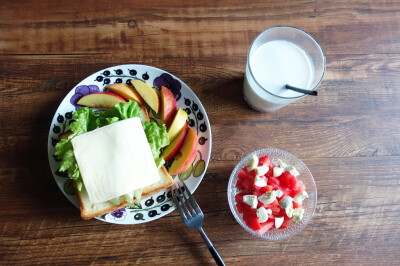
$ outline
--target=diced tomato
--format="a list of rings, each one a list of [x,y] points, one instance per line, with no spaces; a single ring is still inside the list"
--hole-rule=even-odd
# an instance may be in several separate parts
[[[245,203],[241,202],[237,202],[236,205],[236,207],[239,213],[243,213],[245,207],[244,204],[248,205]]]
[[[297,203],[293,201],[293,207],[294,209],[298,208],[302,208],[302,205]]]
[[[254,169],[249,172],[248,173],[248,177],[251,178],[252,177],[253,178],[257,175],[255,171],[255,169]]]
[[[301,192],[305,190],[305,186],[302,182],[301,180],[298,180],[297,184],[293,189],[293,190],[295,193],[296,194]]]
[[[288,188],[289,182],[289,181],[293,176],[289,173],[291,172],[286,171],[284,172],[279,176],[279,180],[281,183],[283,187]]]
[[[284,217],[288,218],[287,214],[286,213],[285,209],[280,208],[280,210],[278,214],[279,215],[275,215],[279,217]]]
[[[254,178],[251,174],[247,172],[247,168],[245,167],[239,172],[238,176],[238,180],[236,186],[237,188],[241,190],[250,191],[254,189],[253,185],[254,183]]]
[[[240,190],[246,190],[245,184],[243,184],[244,179],[243,181],[243,179],[238,179],[236,184],[236,188],[238,188]]]
[[[273,186],[278,186],[280,185],[280,181],[275,177],[271,176],[272,177],[268,177],[268,180],[267,184]]]
[[[288,190],[288,195],[293,198],[295,197],[296,193],[294,190]]]
[[[263,166],[261,165],[267,164],[269,168],[273,168],[274,166],[271,159],[270,159],[268,155],[265,156],[260,158],[259,157],[259,162],[258,166]]]
[[[291,175],[289,171],[285,171],[279,178],[280,181],[283,187],[288,188],[294,188],[297,184],[297,178],[292,175]]]
[[[247,226],[248,226],[253,230],[258,230],[261,228],[257,218],[256,211],[255,209],[248,209],[246,208],[243,213],[243,219]]]
[[[306,191],[305,190],[305,186],[301,180],[298,180],[299,185],[298,188],[298,192]]]
[[[298,181],[296,177],[292,177],[290,180],[289,185],[290,188],[294,188],[298,186]]]
[[[273,187],[272,186],[268,186],[268,185],[263,187],[259,187],[254,184],[254,181],[253,184],[253,188],[256,193],[253,193],[253,195],[255,195],[259,196],[263,194],[268,191],[272,191],[273,189]],[[264,179],[267,183],[267,178],[263,177],[261,178]]]
[[[258,190],[254,190],[252,193],[253,196],[254,194],[257,198],[263,194],[264,193],[262,193]]]
[[[305,190],[305,185],[299,180],[298,179],[296,186],[293,188],[292,189],[290,193],[288,194],[292,197],[295,197],[296,195],[297,194]]]
[[[259,201],[260,208],[262,206],[267,209],[270,209],[274,207],[279,206],[279,204],[277,200],[273,201],[272,203],[268,204],[261,203],[261,201]]]
[[[258,201],[257,208],[257,209],[261,207],[264,207],[264,209],[266,205],[260,201]]]
[[[285,218],[284,216],[284,221],[279,229],[283,229],[288,227],[290,225],[291,221],[291,219],[286,216]]]
[[[235,200],[237,203],[241,202],[239,203],[243,202],[243,196],[246,195],[245,193],[241,192],[235,195]]]
[[[239,172],[238,177],[238,179],[247,177],[248,171],[247,173],[247,168],[245,167]]]
[[[276,199],[270,204],[270,208],[277,207],[279,207],[279,203],[277,199]]]
[[[239,213],[243,213],[243,211],[245,207],[246,204],[247,206],[247,204],[243,202],[243,196],[247,194],[244,193],[242,192],[235,195],[236,206]]]
[[[249,204],[243,203],[243,215],[246,214],[247,216],[250,215],[256,215],[256,209],[252,209],[251,206],[247,205]]]
[[[274,222],[272,221],[268,221],[264,223],[262,223],[260,224],[261,228],[266,231],[269,230],[271,230],[274,225]]]
[[[253,181],[246,177],[247,178],[242,178],[238,179],[236,186],[237,188],[241,190],[250,191],[254,189],[253,187],[254,181],[253,179]]]
[[[274,165],[273,164],[271,159],[266,155],[266,156],[259,158],[259,162],[258,166],[267,165],[269,167],[269,171],[264,175],[267,177],[268,177],[272,176],[273,170]]]
[[[271,207],[272,213],[272,215],[277,216],[279,213],[281,209],[279,206],[275,206],[277,207]]]
[[[263,194],[269,191],[272,191],[273,187],[268,185],[264,187],[260,187],[259,190],[261,193],[262,194]]]

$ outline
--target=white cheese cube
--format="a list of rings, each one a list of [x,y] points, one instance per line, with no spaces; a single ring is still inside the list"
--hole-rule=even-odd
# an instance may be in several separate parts
[[[259,223],[263,223],[267,221],[268,219],[268,214],[272,214],[272,210],[270,209],[266,209],[263,207],[259,207],[261,208],[258,208],[256,213]]]
[[[258,176],[256,176],[254,180],[254,184],[259,187],[263,187],[267,186],[267,182],[262,178]]]
[[[275,217],[275,228],[278,228],[276,229],[280,228],[283,223],[284,219],[284,217]]]
[[[293,198],[289,196],[285,196],[285,197],[281,199],[279,203],[281,208],[284,209],[285,209],[289,206],[293,206]]]
[[[292,219],[294,222],[301,221],[303,217],[304,213],[304,209],[302,208],[296,208],[293,213],[292,218]]]
[[[298,195],[297,193],[293,199],[293,201],[301,205],[304,199],[309,198],[309,196],[307,192],[305,191],[301,191],[303,192],[299,192]]]
[[[278,177],[283,173],[284,169],[285,168],[279,167],[274,167],[273,170],[273,177]]]
[[[262,166],[255,168],[256,175],[259,176],[265,175],[269,170],[269,169],[268,165],[262,165]]]
[[[243,202],[244,202],[250,206],[251,206],[252,209],[256,209],[256,208],[258,204],[257,196],[253,195],[247,195],[243,196]]]
[[[278,189],[279,190],[275,190],[276,194],[277,199],[278,198],[281,198],[283,196],[283,192],[282,191]]]
[[[289,218],[292,218],[293,212],[294,212],[293,205],[289,205],[285,210],[286,214]]]
[[[252,155],[252,156],[247,164],[247,170],[250,171],[251,171],[257,167],[259,160],[257,156],[256,155]]]
[[[287,166],[287,168],[286,168],[290,173],[292,175],[296,177],[298,177],[300,174],[294,166]]]
[[[269,191],[264,194],[258,197],[258,200],[263,203],[266,204],[271,204],[274,200],[275,202],[276,196],[276,192],[274,191]]]
[[[280,159],[278,159],[278,160],[280,167],[284,168],[285,170],[287,166],[287,164]]]

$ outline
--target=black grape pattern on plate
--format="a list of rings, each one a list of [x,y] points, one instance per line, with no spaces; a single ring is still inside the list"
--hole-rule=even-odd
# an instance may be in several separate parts
[[[169,190],[169,192],[162,192],[164,193],[158,196],[154,195],[146,199],[143,206],[141,203],[139,207],[134,204],[129,206],[123,209],[128,209],[130,213],[135,213],[134,220],[139,221],[144,221],[148,218],[152,218],[160,214],[169,210],[173,206],[171,203],[172,199],[172,195]]]
[[[60,139],[61,134],[62,134],[68,131],[69,129],[70,124],[75,121],[72,118],[72,111],[68,112],[64,113],[66,114],[60,114],[60,112],[57,116],[57,123],[52,126],[52,131],[56,136],[57,137],[52,137],[52,141],[51,142],[53,147],[55,147],[59,141]],[[57,162],[58,159],[55,158]]]
[[[188,125],[191,127],[195,127],[197,130],[197,134],[199,137],[199,131],[203,133],[207,131],[207,126],[205,121],[204,120],[204,115],[200,109],[199,111],[199,107],[197,103],[192,100],[188,98],[184,97],[184,105],[185,105],[184,109],[185,111],[188,115]],[[208,139],[202,136],[198,140],[199,145],[204,145]]]
[[[123,82],[123,78],[129,78],[126,80],[126,84],[131,85],[131,81],[134,80],[139,80],[143,82],[144,82],[150,78],[147,72],[142,73],[141,78],[138,77],[138,73],[137,70],[133,69],[124,70],[120,69],[117,69],[113,70],[106,70],[98,74],[94,81],[101,82],[102,82],[104,87],[109,84],[117,83],[121,83]]]
[[[57,144],[62,139],[62,135],[70,130],[70,124],[75,121],[72,119],[73,115],[73,111],[70,111],[63,114],[58,114],[56,119],[56,123],[52,127],[52,131],[53,135],[51,138],[51,143],[54,148]],[[75,190],[73,185],[73,181],[69,177],[67,172],[61,172],[58,168],[54,173],[56,176],[61,177],[66,179],[63,184],[62,188],[67,195],[75,195]],[[58,159],[53,153],[53,158],[56,163],[62,162]],[[89,84],[89,86],[85,86],[89,95],[90,86],[94,86]],[[79,86],[77,89],[81,87],[82,88],[84,86]],[[75,94],[71,99],[71,101],[73,97],[77,94]]]

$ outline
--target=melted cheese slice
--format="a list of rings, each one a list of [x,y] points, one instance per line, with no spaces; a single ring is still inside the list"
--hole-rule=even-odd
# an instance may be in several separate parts
[[[83,182],[88,194],[89,198],[92,203],[98,203],[107,201],[137,189],[145,187],[159,181],[160,177],[147,140],[140,118],[131,118],[115,123],[78,136],[71,140],[73,147],[75,156],[82,176]]]

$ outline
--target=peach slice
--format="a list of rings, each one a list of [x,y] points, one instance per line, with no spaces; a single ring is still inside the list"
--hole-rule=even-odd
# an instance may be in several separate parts
[[[59,134],[58,136],[58,140],[61,141],[62,139],[66,139],[72,134],[74,133],[70,130]]]
[[[159,97],[155,89],[154,89],[145,83],[139,80],[132,80],[131,83],[136,90],[144,100],[150,107],[153,110],[158,114],[160,109],[160,102]]]
[[[174,117],[171,124],[167,130],[169,141],[172,142],[177,136],[184,126],[185,126],[188,116],[187,114],[183,109],[179,108]]]
[[[123,97],[128,100],[132,100],[137,102],[140,106],[145,105],[144,101],[138,92],[132,87],[126,84],[122,83],[116,83],[105,87],[109,90]]]
[[[184,140],[188,130],[188,126],[186,122],[184,128],[180,131],[177,137],[166,147],[165,148],[162,154],[162,157],[167,161],[173,158],[178,151],[182,144]]]
[[[182,173],[190,167],[190,166],[193,162],[195,160],[198,148],[198,142],[197,135],[194,129],[190,128],[179,151],[179,153],[176,157],[171,166],[168,172],[172,175],[177,175]]]
[[[113,106],[117,104],[122,102],[126,102],[126,100],[120,96],[114,93],[108,92],[96,92],[98,93],[94,93],[83,96],[77,103],[79,105],[88,106],[86,107],[102,108],[106,108],[108,109]]]
[[[169,126],[176,112],[177,108],[177,104],[174,96],[171,91],[167,88],[163,86],[161,88],[161,122],[165,124],[166,124],[167,128]]]

